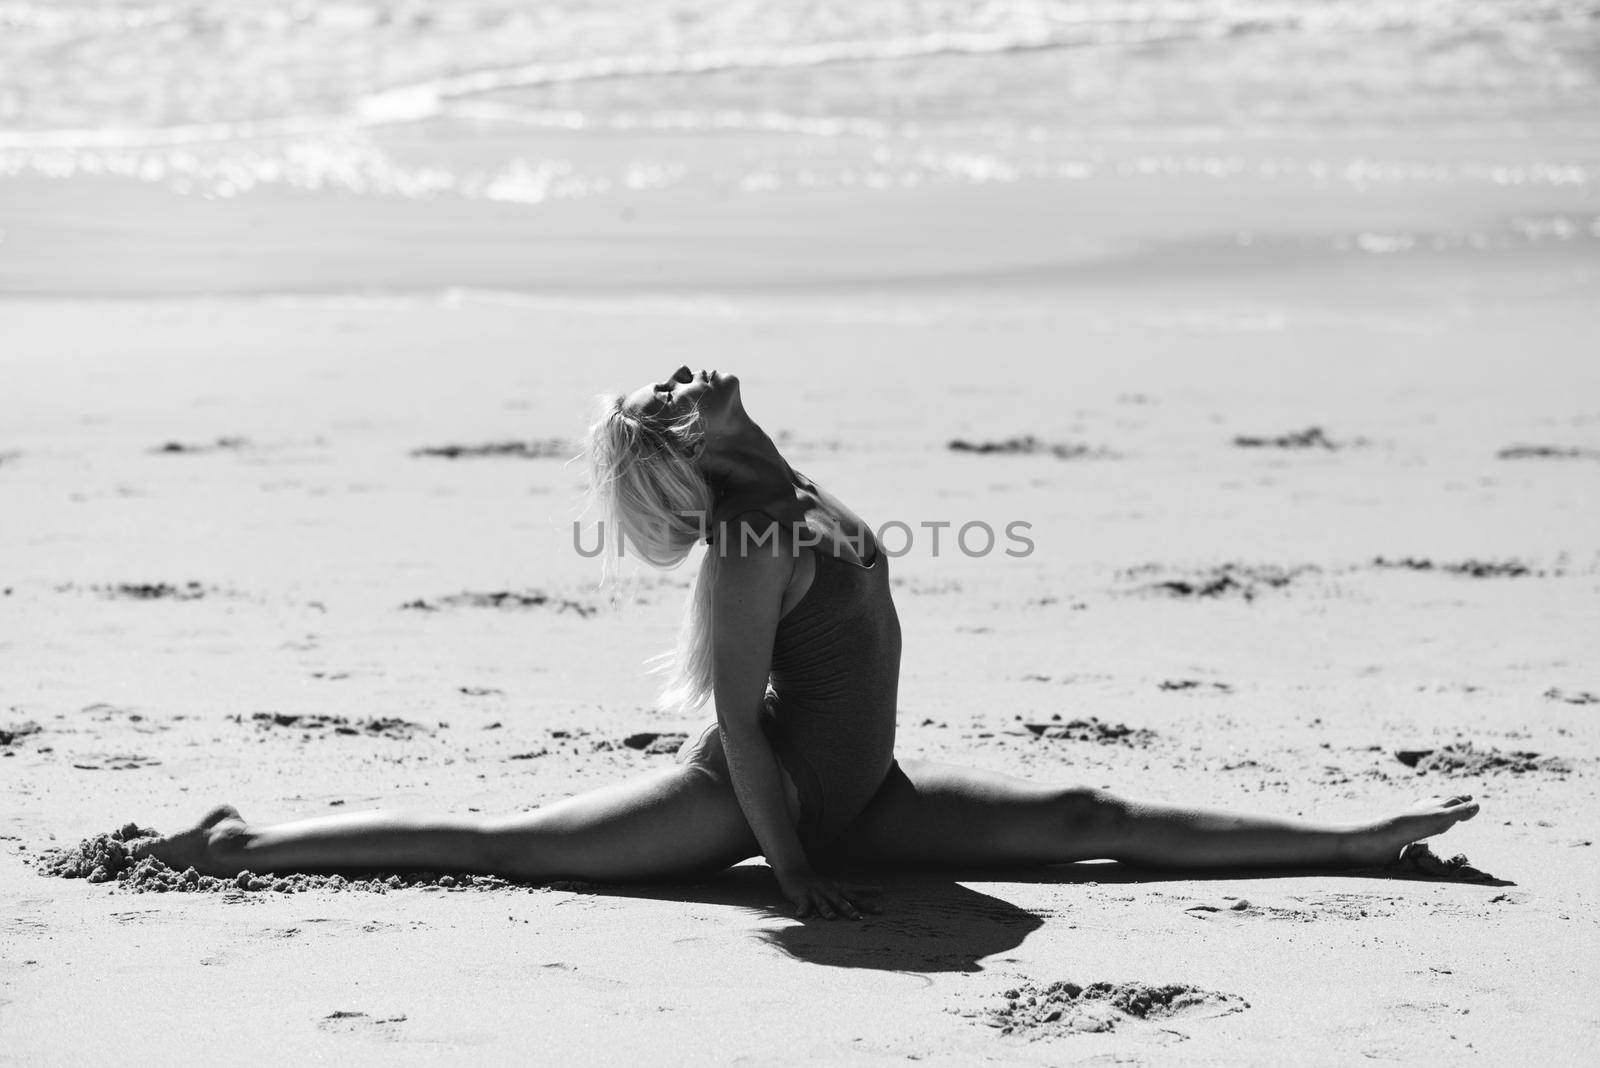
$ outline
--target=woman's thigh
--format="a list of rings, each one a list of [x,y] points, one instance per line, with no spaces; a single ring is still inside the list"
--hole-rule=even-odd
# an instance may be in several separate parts
[[[715,871],[759,853],[759,847],[726,777],[693,763],[668,767],[558,801],[522,815],[489,823],[485,828],[496,870],[528,878],[579,878],[603,880],[649,880]]]
[[[916,760],[902,760],[863,812],[845,830],[838,844],[839,854],[858,865],[882,867],[1042,863],[1058,863],[1102,857],[1113,847],[1119,811],[1114,799],[1094,789],[1037,783],[992,771]]]

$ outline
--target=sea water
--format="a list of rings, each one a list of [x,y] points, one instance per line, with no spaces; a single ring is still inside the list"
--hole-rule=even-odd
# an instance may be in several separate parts
[[[1137,175],[1240,173],[1351,183],[1593,185],[1600,151],[1600,4],[1586,0],[729,0],[345,0],[333,2],[263,0],[0,3],[0,176],[115,176],[193,196],[228,199],[270,187],[420,199],[461,198],[527,205],[687,187],[736,196],[827,189],[879,190]],[[1564,217],[1537,224],[1579,238],[1590,220]],[[1482,148],[1510,140],[1526,147],[1510,153]]]

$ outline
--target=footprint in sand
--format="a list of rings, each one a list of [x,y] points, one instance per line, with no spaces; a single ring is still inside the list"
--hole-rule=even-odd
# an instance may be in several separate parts
[[[1307,923],[1327,919],[1358,920],[1391,914],[1392,910],[1384,906],[1394,899],[1348,894],[1328,894],[1303,897],[1256,899],[1225,897],[1216,901],[1197,903],[1186,907],[1184,911],[1189,917],[1214,923],[1237,924],[1263,920]]]

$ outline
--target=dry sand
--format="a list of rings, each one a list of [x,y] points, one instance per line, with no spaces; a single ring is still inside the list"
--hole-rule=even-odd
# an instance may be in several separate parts
[[[742,217],[682,207],[653,232],[579,212],[558,216],[566,239],[500,230],[492,208],[464,210],[447,263],[322,236],[316,220],[358,218],[320,201],[181,202],[150,190],[99,192],[83,204],[126,221],[172,207],[165,243],[64,222],[79,207],[60,189],[15,178],[0,357],[0,776],[7,800],[0,859],[0,1059],[179,1061],[268,1050],[283,1060],[928,1063],[1507,1061],[1580,1063],[1600,1040],[1597,813],[1600,374],[1591,249],[1369,256],[1192,242],[1095,244],[1095,230],[1173,233],[1152,189],[1090,190],[1101,221],[1077,232],[1086,267],[1033,254],[1028,189],[905,201],[892,219],[864,200]],[[547,444],[576,435],[590,394],[659,376],[681,362],[741,372],[749,409],[804,469],[873,522],[1031,523],[1032,554],[967,556],[923,529],[894,572],[905,638],[900,751],[1143,795],[1343,820],[1381,813],[1435,791],[1476,793],[1484,813],[1436,844],[1498,878],[1495,884],[1357,874],[1183,878],[1092,864],[1046,871],[887,875],[884,914],[852,925],[793,921],[759,863],[692,886],[636,888],[429,883],[364,892],[326,881],[162,895],[36,874],[41,854],[129,823],[175,830],[224,799],[261,821],[381,805],[485,813],[520,810],[672,759],[641,736],[696,728],[656,711],[641,661],[668,643],[690,574],[641,575],[614,604],[571,542],[581,472]],[[863,293],[813,284],[836,247],[805,237],[810,212],[857,211]],[[562,248],[589,250],[560,271],[571,293],[431,295],[440,284],[533,285],[556,272]],[[925,249],[940,220],[995,236],[953,266]],[[260,218],[286,220],[251,257],[217,252]],[[691,250],[678,291],[654,248]],[[172,251],[141,266],[119,257],[117,242]],[[374,234],[389,225],[382,200],[356,205]],[[787,237],[782,266],[760,246]]]

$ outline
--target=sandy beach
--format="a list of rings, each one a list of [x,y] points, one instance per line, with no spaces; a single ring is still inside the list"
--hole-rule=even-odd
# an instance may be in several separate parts
[[[802,127],[509,128],[479,111],[383,124],[361,135],[393,175],[489,173],[531,145],[583,175],[670,174],[533,200],[375,185],[298,182],[262,163],[274,138],[106,150],[15,119],[0,146],[0,925],[0,1061],[186,1062],[228,1051],[331,1061],[681,1063],[1585,1063],[1598,1039],[1600,624],[1600,127],[1565,105],[1510,124],[1378,123],[1181,138],[1140,124],[1023,139],[1006,174],[981,169],[999,142],[950,125],[931,147]],[[1020,871],[881,874],[883,913],[852,924],[793,920],[759,859],[693,885],[445,883],[142,893],[130,882],[42,878],[43,857],[130,822],[174,832],[225,800],[260,822],[375,807],[513,813],[670,761],[673,739],[700,726],[660,711],[643,660],[669,646],[694,567],[658,575],[625,562],[622,586],[601,590],[575,446],[595,393],[632,388],[684,364],[738,372],[749,411],[797,467],[852,505],[888,548],[905,639],[897,751],[1132,795],[1351,822],[1436,794],[1474,793],[1483,813],[1432,844],[1490,876],[1477,881],[1392,872],[1161,874],[1100,862]],[[500,107],[644,106],[643,84],[529,87],[495,96]]]

